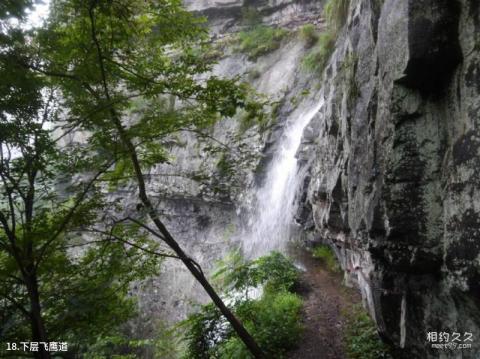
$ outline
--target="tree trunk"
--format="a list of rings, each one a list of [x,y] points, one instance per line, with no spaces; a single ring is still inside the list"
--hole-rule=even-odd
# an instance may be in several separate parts
[[[179,257],[192,274],[203,287],[217,307],[230,323],[237,334],[255,358],[264,358],[264,354],[256,342],[243,325],[226,305],[210,284],[204,274],[188,256],[184,252],[165,227],[159,220],[155,210],[147,197],[147,203],[143,202],[149,211],[150,217],[158,229],[165,237],[165,241]]]
[[[197,267],[194,261],[189,258],[161,221],[156,211],[147,194],[143,175],[135,148],[125,132],[123,126],[113,110],[112,111],[112,117],[119,133],[121,139],[128,151],[133,165],[138,186],[139,193],[139,197],[146,209],[150,218],[163,236],[164,242],[172,249],[185,265],[192,274],[203,287],[214,303],[230,323],[237,334],[255,358],[264,358],[264,354],[254,339],[243,325],[226,305],[210,284],[199,267]]]
[[[172,249],[202,286],[215,304],[230,323],[240,338],[255,358],[264,358],[264,354],[254,339],[248,332],[242,324],[228,308],[200,270],[186,254],[163,224],[158,215],[147,194],[144,178],[137,152],[135,147],[124,128],[120,118],[113,107],[110,107],[110,116],[120,138],[128,153],[133,166],[139,192],[139,197],[148,212],[150,218],[163,236],[163,240]],[[92,38],[97,50],[98,63],[102,79],[104,96],[108,103],[112,103],[107,82],[107,78],[101,46],[97,38],[95,23],[94,11],[95,3],[92,1],[89,11]]]
[[[42,359],[51,359],[50,351],[45,350],[45,346],[39,343],[48,343],[48,340],[46,331],[41,313],[41,308],[38,287],[38,283],[35,272],[27,276],[25,280],[30,301],[30,314],[31,320],[30,320],[32,336],[32,342],[38,342],[39,352],[32,352],[35,358]]]

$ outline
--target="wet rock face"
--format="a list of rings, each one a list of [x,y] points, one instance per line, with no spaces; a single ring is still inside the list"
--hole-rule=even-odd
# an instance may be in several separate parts
[[[315,225],[313,236],[334,246],[349,280],[356,282],[384,337],[413,358],[480,358],[480,147],[480,4],[473,0],[357,0],[350,3],[350,14],[324,76],[323,93],[325,104],[311,125],[301,153],[309,172],[300,217],[305,224],[311,218]],[[471,332],[477,341],[472,350],[439,352],[430,348],[425,336],[430,332]]]

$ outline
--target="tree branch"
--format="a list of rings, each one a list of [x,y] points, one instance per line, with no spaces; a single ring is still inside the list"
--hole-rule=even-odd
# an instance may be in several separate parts
[[[87,184],[82,192],[78,194],[74,204],[60,225],[49,240],[41,247],[35,267],[37,268],[42,260],[47,248],[52,242],[56,240],[58,236],[62,233],[72,219],[78,207],[81,203],[86,197],[88,193],[94,184],[98,179],[115,161],[111,161],[99,170],[100,171],[95,175],[92,178]]]

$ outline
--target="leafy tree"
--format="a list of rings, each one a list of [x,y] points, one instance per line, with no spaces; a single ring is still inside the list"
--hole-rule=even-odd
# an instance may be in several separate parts
[[[29,38],[19,29],[11,28],[1,39],[0,66],[0,194],[0,341],[17,343],[28,338],[33,342],[65,341],[70,344],[70,353],[82,352],[100,337],[110,335],[123,322],[134,314],[134,301],[128,296],[129,284],[157,272],[161,253],[156,252],[157,245],[135,226],[115,225],[106,230],[96,224],[100,214],[108,207],[98,180],[102,179],[112,160],[106,155],[94,153],[84,146],[58,147],[55,135],[59,109],[56,89],[34,71],[16,66],[18,60],[25,61]],[[41,343],[38,352],[32,353],[38,358],[49,358],[50,354]],[[3,344],[0,350],[1,355],[17,355],[19,352],[7,352]],[[92,172],[92,163],[104,163]]]
[[[10,17],[21,18],[25,16],[25,9],[31,6],[34,1],[30,0],[5,0],[0,3],[0,19],[4,19]]]
[[[132,176],[136,183],[144,214],[154,225],[154,229],[142,223],[145,218],[118,218],[118,222],[127,221],[133,222],[165,242],[200,283],[255,357],[262,357],[262,352],[248,332],[227,307],[209,283],[198,264],[186,254],[164,225],[149,195],[143,171],[168,160],[168,153],[161,140],[172,133],[187,128],[197,129],[211,126],[221,118],[234,116],[238,108],[244,108],[252,118],[261,114],[262,105],[250,99],[251,90],[234,79],[223,79],[207,74],[211,67],[192,47],[192,41],[202,48],[207,34],[202,22],[183,9],[179,0],[142,1],[138,0],[59,0],[54,2],[48,26],[41,30],[29,49],[29,57],[16,59],[19,65],[46,76],[61,90],[62,106],[66,109],[64,130],[83,130],[87,135],[86,144],[103,156],[114,160],[114,167],[109,171],[110,181]],[[141,96],[148,104],[140,113],[132,114],[132,101]],[[176,107],[165,107],[163,98],[175,98]],[[92,163],[97,168],[102,167],[97,163]]]

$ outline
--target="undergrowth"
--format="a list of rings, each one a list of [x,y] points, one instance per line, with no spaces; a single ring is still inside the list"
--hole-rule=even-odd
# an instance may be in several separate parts
[[[313,257],[318,259],[325,265],[328,270],[335,272],[340,271],[340,267],[336,258],[335,254],[331,248],[329,246],[325,245],[318,245],[313,248],[312,253]]]
[[[300,338],[301,330],[301,315],[302,301],[299,296],[290,291],[298,278],[299,273],[290,260],[281,254],[274,252],[269,255],[253,261],[245,261],[239,253],[235,252],[219,263],[218,268],[214,275],[214,280],[224,288],[227,298],[235,313],[258,343],[267,356],[273,358],[282,358],[287,351],[295,347]],[[201,307],[198,312],[190,316],[182,325],[185,329],[185,338],[187,348],[185,358],[236,358],[247,359],[253,357],[220,313],[217,308],[210,304]]]
[[[345,347],[347,355],[349,359],[392,359],[388,346],[382,342],[377,332],[375,324],[360,304],[359,304],[352,307],[348,313],[343,313],[347,321],[345,337]]]

